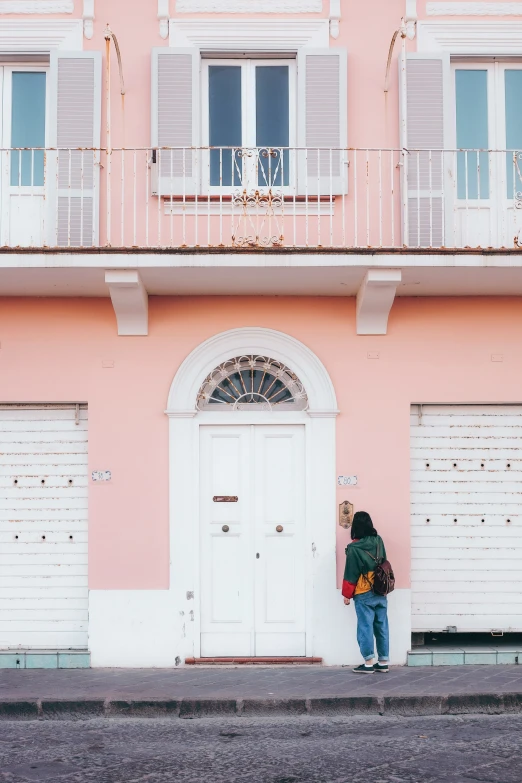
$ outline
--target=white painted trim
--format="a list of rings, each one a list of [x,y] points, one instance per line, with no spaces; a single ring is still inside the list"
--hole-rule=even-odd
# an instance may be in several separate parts
[[[74,12],[74,0],[0,0],[0,14],[70,14]]]
[[[84,34],[87,39],[92,39],[94,32],[94,21],[95,17],[94,6],[94,0],[83,0],[83,10],[84,30]]]
[[[157,15],[160,23],[160,35],[162,39],[166,40],[169,35],[169,0],[158,0],[158,11]]]
[[[308,397],[310,410],[337,411],[337,402],[333,385],[326,369],[317,356],[306,346],[295,338],[281,332],[259,327],[245,327],[217,334],[200,345],[183,361],[172,383],[168,400],[168,412],[182,410],[186,411],[195,409],[197,394],[205,378],[216,366],[236,355],[251,354],[265,355],[281,361],[297,375],[305,387]]]
[[[330,34],[332,38],[337,39],[340,33],[341,9],[341,0],[330,0],[330,10],[329,14],[330,26]]]
[[[421,21],[417,22],[418,52],[430,53],[444,51],[454,55],[520,56],[520,42],[522,38],[522,21],[493,21],[473,20],[462,21],[449,20],[445,21]]]
[[[517,2],[428,2],[426,8],[427,16],[522,16],[522,3]]]
[[[177,610],[172,616],[172,623],[178,621],[176,656],[182,660],[200,653],[199,570],[199,447],[200,427],[211,424],[304,424],[306,461],[306,519],[307,599],[307,655],[321,655],[328,664],[342,662],[344,652],[330,626],[321,619],[342,604],[335,582],[336,562],[335,416],[338,412],[335,394],[331,380],[323,364],[311,350],[291,336],[265,328],[248,327],[232,330],[216,335],[195,348],[179,367],[171,387],[168,402],[170,465],[170,546],[171,562],[170,581],[173,604]],[[195,412],[196,395],[205,377],[218,365],[230,357],[250,353],[266,355],[283,362],[296,373],[304,385],[309,397],[311,410],[318,413],[317,417],[304,412],[225,412]],[[182,619],[190,615],[190,622]]]
[[[21,53],[28,54],[46,52],[56,49],[72,51],[83,51],[83,21],[79,19],[66,20],[60,19],[53,20],[33,19],[0,19],[0,53]]]
[[[407,38],[410,40],[414,40],[416,33],[416,26],[418,18],[417,5],[417,0],[406,0],[406,6],[404,20],[404,26]]]
[[[323,0],[272,0],[268,2],[264,0],[176,0],[176,13],[213,13],[240,14],[249,13],[278,14],[321,13],[323,9]]]
[[[233,215],[238,221],[242,216],[242,208],[234,207],[230,201],[221,203],[217,201],[209,203],[207,201],[199,202],[196,209],[195,203],[189,201],[181,202],[171,201],[169,196],[164,196],[164,212],[165,216],[176,215],[201,215],[203,208],[206,214],[217,216],[221,215],[228,216]],[[313,205],[301,201],[294,204],[288,201],[284,206],[284,212],[281,208],[274,209],[274,216],[279,217],[283,216],[287,219],[292,219],[294,214],[298,216],[309,216],[313,208],[313,215],[329,216],[335,212],[335,203],[329,201],[313,202]],[[252,216],[256,219],[257,213],[253,209]]]
[[[397,287],[400,283],[402,278],[401,270],[393,269],[389,270],[369,270],[366,274],[357,295],[356,318],[358,335],[383,335],[387,333],[388,317],[395,298]]]
[[[245,51],[294,52],[303,47],[329,48],[329,19],[256,19],[255,24],[248,18],[231,19],[176,19],[170,21],[170,46],[179,48],[194,47],[200,50],[222,52]]]
[[[117,319],[118,335],[123,336],[146,336],[148,332],[148,295],[137,270],[110,270],[105,272],[105,281],[109,288],[110,295]]]

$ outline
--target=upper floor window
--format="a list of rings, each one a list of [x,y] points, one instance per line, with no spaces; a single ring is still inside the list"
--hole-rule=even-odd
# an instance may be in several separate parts
[[[10,186],[15,187],[40,187],[44,185],[44,148],[46,144],[46,114],[47,76],[46,69],[40,69],[2,66],[0,70],[0,84],[3,95],[3,109],[2,148],[13,148],[10,164]]]
[[[522,64],[513,63],[505,64],[498,62],[494,63],[454,65],[456,124],[456,146],[458,150],[469,150],[457,154],[457,195],[459,199],[485,200],[496,196],[513,200],[515,191],[522,189],[522,182],[514,152],[522,150]],[[489,155],[488,150],[507,150],[506,155]]]
[[[208,177],[210,186],[231,186],[256,187],[289,186],[294,178],[289,148],[295,145],[295,61],[289,60],[203,60],[202,118],[204,145],[211,146]]]

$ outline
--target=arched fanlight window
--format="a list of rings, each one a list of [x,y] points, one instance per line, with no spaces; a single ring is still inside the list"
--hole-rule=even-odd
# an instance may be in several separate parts
[[[250,410],[254,407],[265,410],[305,410],[308,405],[307,395],[297,376],[282,363],[267,357],[251,355],[233,358],[220,365],[206,378],[199,391],[196,406],[201,410]]]

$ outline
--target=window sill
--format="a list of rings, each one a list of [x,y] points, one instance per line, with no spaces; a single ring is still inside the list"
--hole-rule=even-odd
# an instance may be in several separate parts
[[[259,203],[249,203],[246,207],[232,203],[232,197],[228,194],[221,197],[216,195],[186,196],[162,196],[164,203],[164,214],[168,216],[173,215],[220,215],[241,216],[245,210],[247,215],[267,215],[267,204],[261,192]],[[274,215],[284,215],[290,218],[294,215],[301,216],[331,215],[337,196],[321,196],[318,200],[317,196],[285,196],[282,204],[271,207]]]

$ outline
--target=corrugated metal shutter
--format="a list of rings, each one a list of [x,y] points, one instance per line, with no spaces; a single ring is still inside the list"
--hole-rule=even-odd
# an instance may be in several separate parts
[[[67,53],[56,50],[51,53],[51,81],[56,107],[56,116],[54,120],[54,145],[60,149],[57,155],[57,178],[56,212],[53,225],[58,246],[92,246],[98,244],[99,222],[99,154],[92,149],[100,147],[101,115],[101,55],[95,52],[89,53],[83,52]]]
[[[201,161],[197,159],[197,153],[192,148],[199,146],[199,106],[200,100],[199,79],[200,53],[198,49],[184,48],[160,48],[153,50],[152,69],[152,94],[153,98],[152,119],[152,139],[156,164],[153,170],[153,192],[162,195],[192,195],[196,193],[197,183],[201,175]],[[162,149],[173,147],[177,150]]]
[[[445,54],[408,55],[401,66],[406,71],[406,95],[401,95],[401,126],[402,132],[401,147],[407,151],[404,161],[403,186],[406,190],[406,205],[404,219],[404,244],[413,247],[439,247],[445,244],[443,188],[445,161],[441,153],[445,146],[444,120],[447,72],[449,68],[449,56]],[[402,88],[403,81],[401,77],[400,82]]]
[[[87,451],[88,447],[87,412],[85,407],[79,407],[79,418],[75,406],[12,406],[0,406],[0,581],[0,649],[15,648],[60,649],[87,648],[88,614],[88,583],[87,568],[88,548]]]
[[[412,606],[412,630],[417,631],[438,631],[454,625],[458,631],[522,631],[522,584],[518,578],[522,556],[522,406],[483,405],[479,406],[430,405],[412,408],[411,422]]]
[[[326,49],[304,49],[298,53],[298,146],[307,150],[299,154],[299,190],[301,194],[341,195],[347,192],[346,162],[347,134],[347,51],[342,48]]]

